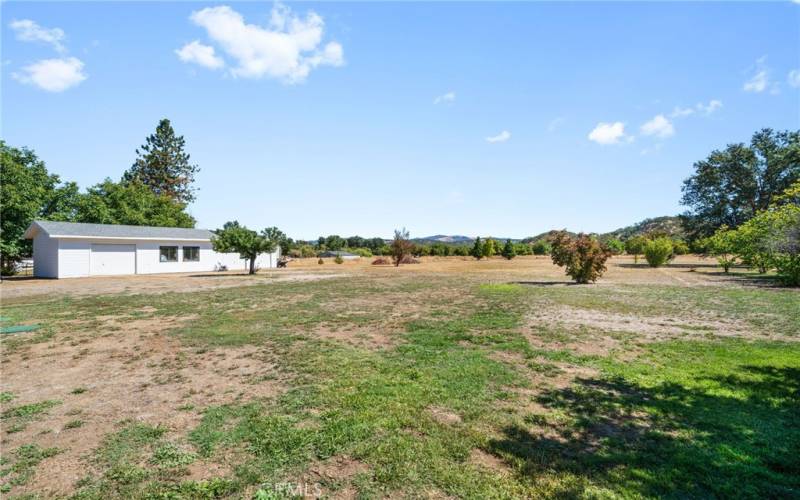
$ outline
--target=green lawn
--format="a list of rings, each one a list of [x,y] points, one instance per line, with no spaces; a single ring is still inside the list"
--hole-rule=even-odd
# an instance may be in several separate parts
[[[183,294],[116,296],[53,300],[4,308],[4,314],[45,323],[49,335],[5,341],[11,352],[24,351],[28,342],[59,340],[67,320],[85,320],[71,327],[76,332],[103,331],[98,316],[148,317],[194,315],[192,321],[167,332],[194,352],[223,351],[249,345],[259,345],[287,387],[275,398],[253,399],[245,394],[222,406],[184,409],[200,413],[199,423],[183,436],[169,437],[159,422],[121,422],[87,461],[91,466],[75,490],[77,498],[209,498],[229,496],[276,498],[292,495],[273,486],[314,480],[326,495],[493,498],[569,497],[800,498],[800,295],[794,290],[752,287],[588,286],[537,286],[430,275],[389,278],[352,277],[305,283],[280,283]],[[672,318],[686,333],[645,339],[630,331],[606,331],[587,325],[532,321],[532,313],[561,307],[647,318]],[[7,479],[33,473],[38,459],[54,451],[31,449],[4,454],[2,475]],[[183,481],[181,471],[191,465],[225,463],[227,473],[199,481]],[[10,399],[3,418],[21,425],[58,402],[44,402],[37,407],[15,407]],[[321,465],[343,458],[359,465],[352,474],[334,478],[311,474]],[[713,328],[692,326],[695,319],[722,321],[739,326],[748,335],[718,336]],[[587,352],[571,347],[572,340],[587,343],[610,337],[617,342],[608,352]],[[341,340],[376,334],[388,338],[379,348]],[[339,333],[333,337],[316,335],[320,329]],[[67,431],[82,432],[86,424]]]

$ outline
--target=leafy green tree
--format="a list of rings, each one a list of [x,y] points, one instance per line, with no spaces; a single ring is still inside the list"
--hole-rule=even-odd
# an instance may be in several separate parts
[[[137,179],[149,188],[157,195],[164,195],[180,203],[189,203],[195,200],[194,178],[199,169],[196,165],[190,163],[190,155],[185,152],[185,139],[181,136],[177,136],[169,120],[161,119],[154,133],[146,138],[146,143],[136,150],[137,157],[133,165],[123,176],[124,181],[129,182]]]
[[[763,223],[771,228],[767,239],[771,248],[771,261],[784,283],[790,286],[800,286],[800,205],[791,203],[778,206],[772,210],[765,211],[756,216],[767,220]]]
[[[774,248],[772,237],[775,222],[771,217],[760,214],[738,227],[732,234],[732,250],[745,265],[752,269],[757,269],[759,273],[766,273],[773,265],[773,254]]]
[[[541,240],[534,242],[531,246],[532,253],[535,255],[549,255],[552,250],[551,244],[546,240]]]
[[[394,238],[390,247],[390,252],[394,263],[396,267],[405,261],[411,254],[413,250],[413,244],[410,240],[410,233],[404,228],[400,230],[395,229],[394,234]]]
[[[800,181],[778,196],[770,208],[761,212],[731,233],[730,238],[734,252],[745,264],[762,272],[774,267],[784,283],[791,286],[800,286],[800,202]]]
[[[491,238],[487,238],[483,244],[482,253],[484,258],[489,258],[495,255],[496,253],[495,241]]]
[[[341,237],[337,235],[330,235],[324,238],[323,242],[327,250],[334,251],[338,251],[343,249],[346,245],[346,241]]]
[[[194,227],[195,221],[185,210],[187,205],[176,201],[165,195],[157,195],[146,186],[137,180],[119,183],[106,179],[105,181],[87,189],[86,194],[80,197],[78,201],[74,220],[80,222],[110,224],[143,225],[167,227]]]
[[[716,257],[718,262],[723,269],[725,273],[728,273],[731,267],[736,263],[735,247],[735,231],[729,229],[728,227],[723,225],[711,236],[706,239],[705,246],[707,253]]]
[[[643,252],[650,267],[659,267],[663,265],[673,258],[674,251],[672,241],[669,237],[659,237],[651,240],[648,240],[644,247],[644,251]]]
[[[690,253],[690,248],[688,244],[684,241],[679,239],[673,239],[672,241],[673,247],[673,251],[675,255],[685,255]]]
[[[695,173],[684,182],[682,203],[690,208],[683,216],[686,229],[692,239],[710,236],[721,226],[736,228],[769,206],[775,197],[784,191],[800,178],[800,131],[775,132],[770,129],[763,129],[753,135],[749,146],[742,143],[728,145],[724,150],[715,150],[705,159],[694,164]]]
[[[508,238],[501,252],[501,254],[504,258],[508,260],[512,260],[516,255],[516,250],[514,244]]]
[[[605,243],[606,247],[611,251],[613,255],[619,255],[625,251],[625,246],[623,242],[616,238],[609,238]]]
[[[480,261],[484,256],[484,246],[482,242],[480,237],[478,235],[470,252],[471,256]]]
[[[466,245],[458,245],[453,248],[453,255],[458,256],[463,256],[465,257],[470,255],[471,249]]]
[[[516,255],[532,255],[533,253],[531,245],[524,243],[514,243],[514,248]]]
[[[266,228],[261,232],[263,236],[277,245],[281,250],[281,255],[288,255],[293,242],[292,238],[288,238],[284,232],[273,226]]]
[[[0,266],[4,272],[11,271],[15,262],[24,257],[31,255],[31,242],[22,238],[23,234],[33,220],[38,219],[69,221],[74,219],[76,202],[80,196],[77,185],[73,183],[62,184],[58,175],[48,173],[44,162],[38,158],[32,150],[25,148],[13,148],[0,139]]]
[[[238,221],[226,222],[221,230],[217,230],[212,242],[213,247],[215,251],[223,253],[230,253],[234,252],[239,253],[241,258],[249,260],[249,274],[255,274],[256,270],[255,265],[255,261],[260,254],[273,252],[276,246],[274,242],[266,238],[264,235],[240,225]]]
[[[552,234],[549,238],[552,246],[551,257],[554,264],[565,267],[566,274],[573,278],[578,284],[584,284],[596,281],[606,270],[605,263],[612,253],[594,238],[582,233],[573,238],[565,231],[560,231]]]
[[[642,235],[638,235],[628,239],[625,243],[625,250],[627,254],[634,256],[634,263],[638,265],[638,256],[644,253],[645,247],[648,243],[648,239]]]

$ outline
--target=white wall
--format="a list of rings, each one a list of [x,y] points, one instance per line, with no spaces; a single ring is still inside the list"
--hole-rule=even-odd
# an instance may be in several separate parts
[[[225,254],[214,252],[210,242],[201,242],[134,240],[90,239],[66,239],[54,240],[40,233],[34,240],[34,266],[44,265],[42,272],[49,272],[49,275],[43,274],[41,276],[64,278],[90,276],[91,247],[92,243],[115,244],[136,244],[136,274],[143,274],[183,272],[209,272],[217,270],[222,264],[230,270],[244,270],[248,268],[248,262],[240,258],[238,254]],[[262,254],[256,261],[257,267],[261,269],[277,266],[280,253],[279,249],[271,254]],[[178,246],[178,262],[160,262],[160,246]],[[193,246],[200,247],[200,261],[183,261],[183,246]],[[42,237],[39,244],[35,243]],[[41,275],[35,270],[37,276]],[[53,255],[57,249],[57,255]]]
[[[91,241],[87,240],[70,240],[60,239],[58,242],[59,251],[58,260],[58,277],[63,278],[88,276],[90,271],[90,259]],[[34,261],[38,257],[34,255]]]
[[[39,232],[35,237],[33,241],[34,261],[34,275],[38,277],[49,278],[54,278],[58,277],[58,240],[51,239],[46,234]]]

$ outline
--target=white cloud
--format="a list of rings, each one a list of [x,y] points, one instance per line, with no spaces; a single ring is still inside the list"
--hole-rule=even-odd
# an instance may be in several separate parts
[[[312,70],[320,66],[340,66],[344,64],[343,49],[338,42],[330,42],[321,47],[324,28],[324,22],[321,16],[310,10],[304,18],[294,15],[288,7],[278,3],[272,8],[269,26],[245,23],[243,16],[228,6],[209,7],[192,13],[190,19],[199,26],[205,28],[209,37],[228,55],[237,61],[237,66],[231,69],[231,74],[236,77],[253,78],[274,78],[289,84],[302,83]]]
[[[624,123],[620,122],[606,123],[608,122],[601,122],[588,134],[588,139],[599,144],[607,145],[619,143],[621,140],[626,138],[625,131],[625,127]]]
[[[450,104],[456,100],[456,96],[455,92],[451,91],[436,97],[433,102],[435,104],[445,103]]]
[[[669,117],[676,118],[680,118],[689,116],[695,113],[695,110],[692,108],[687,108],[675,107]]]
[[[796,88],[800,88],[800,69],[794,69],[789,72],[788,77],[788,81],[789,85]],[[798,3],[800,3],[800,0],[797,0]]]
[[[22,20],[14,20],[9,24],[10,28],[14,31],[18,40],[32,42],[43,42],[52,45],[55,50],[63,53],[66,49],[61,42],[65,37],[64,31],[59,28],[48,29],[41,26],[33,20],[24,19]]]
[[[696,106],[697,110],[705,115],[709,115],[713,113],[717,110],[723,107],[722,101],[715,99],[711,99],[708,104],[698,103]]]
[[[75,57],[55,59],[47,59],[38,61],[30,65],[24,67],[21,74],[13,72],[12,76],[21,83],[33,85],[50,92],[61,92],[71,87],[78,85],[88,77],[83,71],[84,63]]]
[[[643,135],[650,136],[654,136],[660,138],[667,138],[672,136],[675,132],[673,124],[663,114],[659,114],[648,121],[641,126],[640,130]]]
[[[748,92],[760,93],[767,89],[768,81],[768,75],[766,70],[760,70],[744,84],[743,89]]]
[[[196,40],[184,45],[182,48],[174,50],[182,62],[194,63],[210,69],[218,69],[224,67],[224,61],[216,55],[214,47],[203,44]]]
[[[753,75],[743,84],[743,90],[747,92],[760,93],[770,88],[770,94],[775,94],[779,93],[779,87],[777,83],[771,84],[769,76],[769,69],[766,64],[767,56],[763,56],[756,61]]]
[[[498,134],[494,136],[486,137],[485,140],[490,143],[502,143],[507,141],[511,138],[511,134],[508,130],[504,130]]]
[[[670,118],[684,118],[695,114],[696,113],[702,114],[707,116],[712,114],[723,106],[722,102],[716,99],[712,99],[706,104],[701,102],[697,103],[695,107],[690,107],[684,108],[676,106],[670,114]]]

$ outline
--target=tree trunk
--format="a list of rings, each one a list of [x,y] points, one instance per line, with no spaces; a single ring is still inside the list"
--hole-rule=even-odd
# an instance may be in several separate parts
[[[256,258],[255,257],[251,257],[250,259],[249,270],[249,274],[255,274],[255,262]]]

